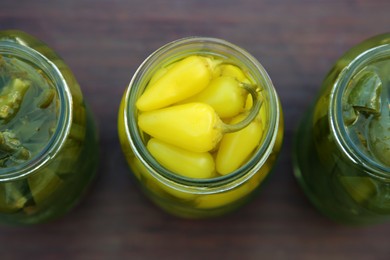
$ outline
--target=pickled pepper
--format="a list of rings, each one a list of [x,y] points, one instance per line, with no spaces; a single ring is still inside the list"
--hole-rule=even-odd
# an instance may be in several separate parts
[[[216,158],[216,168],[218,173],[225,175],[239,168],[248,158],[255,149],[260,143],[263,132],[262,127],[262,122],[259,116],[247,126],[239,131],[227,134],[222,138],[221,143],[218,150]],[[245,118],[241,115],[233,119],[231,123],[236,123],[241,121]]]
[[[190,56],[158,70],[153,76],[144,92],[137,101],[136,105],[139,110],[138,125],[141,130],[152,138],[148,142],[147,148],[154,158],[168,169],[178,174],[194,178],[212,178],[211,167],[215,172],[214,163],[220,164],[218,174],[227,174],[243,164],[254,149],[260,144],[263,128],[262,123],[257,119],[263,100],[260,96],[261,87],[252,84],[240,67],[230,64],[224,64],[222,60],[199,56]],[[200,156],[209,163],[207,170],[196,166],[190,172],[185,164],[190,161],[196,165]],[[232,136],[240,136],[237,141],[246,147],[241,149],[231,141],[225,141],[223,147],[218,147],[220,141],[232,132]],[[215,152],[220,155],[216,162],[207,152]],[[237,116],[238,120],[231,120],[232,124],[228,124],[221,120]],[[249,95],[250,105],[245,104]],[[238,149],[236,153],[228,152]],[[226,164],[224,168],[221,164]]]
[[[145,91],[135,104],[140,111],[149,111],[162,108],[185,99],[193,95],[198,93],[206,87],[212,78],[214,67],[216,66],[215,62],[210,58],[198,56],[190,56],[177,62],[152,84],[147,87]]]
[[[183,103],[196,102],[200,102],[208,104],[213,107],[220,118],[229,118],[237,115],[243,111],[245,102],[246,92],[243,88],[239,86],[240,82],[232,77],[225,76],[221,76],[213,79],[210,83],[208,87],[198,94],[183,101]]]
[[[156,159],[159,162],[168,169],[181,175],[192,178],[211,178],[215,172],[215,168],[214,161],[211,155],[207,152],[201,153],[192,152],[164,143],[157,139],[153,138],[148,141],[147,148],[150,152]]]

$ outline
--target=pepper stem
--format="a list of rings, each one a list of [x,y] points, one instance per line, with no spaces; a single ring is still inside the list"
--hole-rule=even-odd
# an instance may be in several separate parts
[[[258,94],[259,90],[256,86],[254,86],[243,82],[239,84],[252,96],[253,104],[251,108],[247,117],[243,120],[235,124],[230,125],[228,124],[223,124],[224,133],[227,133],[236,132],[244,128],[254,121],[254,120],[258,114],[263,103]]]

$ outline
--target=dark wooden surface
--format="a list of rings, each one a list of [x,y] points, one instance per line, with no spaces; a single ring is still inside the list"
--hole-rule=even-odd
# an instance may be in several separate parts
[[[85,96],[96,116],[100,132],[101,158],[97,181],[81,204],[66,216],[54,222],[32,227],[14,227],[0,226],[0,259],[151,259],[155,258],[196,259],[390,259],[390,223],[360,228],[340,226],[321,216],[307,201],[293,177],[291,158],[293,134],[299,120],[310,102],[315,96],[325,75],[337,58],[352,46],[368,37],[390,30],[390,2],[386,0],[320,0],[316,1],[302,0],[242,0],[174,1],[120,0],[28,1],[0,0],[0,29],[18,29],[29,33],[44,41],[61,55],[77,77]],[[118,106],[122,95],[138,65],[155,49],[172,40],[193,35],[219,37],[245,48],[261,62],[269,73],[280,96],[285,116],[285,141],[276,170],[262,191],[252,202],[235,213],[218,219],[197,221],[180,219],[167,215],[149,202],[133,183],[119,145],[116,126]]]

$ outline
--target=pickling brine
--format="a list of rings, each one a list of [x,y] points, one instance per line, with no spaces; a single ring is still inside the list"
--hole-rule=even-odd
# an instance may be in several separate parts
[[[167,211],[177,216],[200,218],[222,215],[235,209],[249,199],[268,174],[280,149],[283,127],[282,115],[278,99],[268,75],[258,62],[242,49],[224,41],[211,38],[187,38],[166,45],[155,52],[143,63],[134,76],[123,98],[119,114],[119,135],[123,150],[131,168],[141,187],[154,202]]]
[[[324,81],[321,93],[313,109],[309,111],[301,125],[295,140],[294,161],[295,173],[299,182],[309,198],[319,210],[331,218],[342,223],[351,224],[369,224],[384,221],[390,219],[390,111],[389,107],[390,95],[390,34],[385,34],[370,39],[356,46],[341,57]]]
[[[33,224],[43,222],[61,216],[71,209],[84,193],[94,174],[97,162],[97,141],[91,114],[86,107],[79,87],[70,71],[59,57],[43,43],[20,31],[2,31],[0,35],[0,221],[12,224]]]

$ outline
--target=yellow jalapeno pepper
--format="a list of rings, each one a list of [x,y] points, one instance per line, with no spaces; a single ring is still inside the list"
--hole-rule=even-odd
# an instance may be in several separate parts
[[[260,143],[263,132],[261,119],[258,117],[244,128],[236,132],[228,133],[224,135],[222,139],[217,153],[216,160],[216,168],[218,173],[224,175],[232,172],[237,169],[248,159],[251,154]],[[245,118],[245,115],[239,115],[233,119],[231,123],[237,123],[241,121]]]
[[[170,64],[170,65],[165,66],[158,69],[152,76],[148,83],[148,85],[152,85],[163,76],[167,73],[169,69],[171,69],[174,64]]]
[[[234,65],[230,64],[220,64],[217,68],[219,71],[221,76],[226,76],[231,77],[235,79],[240,82],[243,82],[249,84],[250,82],[243,71],[238,67]]]
[[[246,91],[240,86],[240,82],[235,79],[235,78],[227,76],[219,76],[211,81],[208,87],[196,95],[187,99],[183,101],[183,103],[194,102],[200,102],[208,104],[213,107],[220,118],[229,118],[237,115],[243,111],[245,102],[246,95]]]
[[[222,137],[222,123],[212,107],[206,104],[200,103],[189,103],[187,104],[179,105],[143,113],[139,115],[138,124],[141,130],[150,135],[169,144],[175,145],[184,149],[195,152],[207,152],[213,149]]]
[[[214,61],[210,58],[201,56],[197,56],[193,55],[185,58],[175,63],[159,78],[152,82],[153,84],[148,85],[144,92],[136,102],[136,107],[141,111],[149,111],[166,107],[170,105],[185,99],[201,91],[206,88],[213,76],[213,72],[216,65]]]
[[[148,141],[147,148],[154,158],[162,165],[169,170],[180,174],[186,177],[195,178],[210,178],[214,176],[215,170],[215,166],[213,157],[207,152],[203,153],[199,153],[188,151],[172,145],[167,144],[157,139],[153,138]]]

